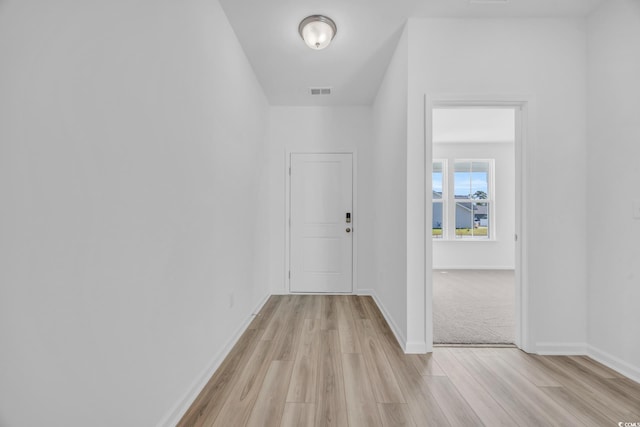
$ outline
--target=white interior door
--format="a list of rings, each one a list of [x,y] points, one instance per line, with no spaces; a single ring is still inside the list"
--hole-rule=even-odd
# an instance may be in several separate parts
[[[290,292],[328,293],[352,293],[353,236],[352,185],[352,154],[291,154],[290,235]]]

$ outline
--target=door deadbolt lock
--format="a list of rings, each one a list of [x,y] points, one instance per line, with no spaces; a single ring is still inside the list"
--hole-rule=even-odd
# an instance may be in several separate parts
[[[346,228],[346,232],[349,233],[351,232],[351,228],[347,227],[349,228]]]
[[[348,212],[346,214],[346,223],[351,223],[351,214],[352,213]]]

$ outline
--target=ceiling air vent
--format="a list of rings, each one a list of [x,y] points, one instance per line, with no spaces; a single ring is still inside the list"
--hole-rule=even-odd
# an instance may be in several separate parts
[[[310,94],[315,96],[316,95],[330,95],[331,93],[331,88],[310,88]]]

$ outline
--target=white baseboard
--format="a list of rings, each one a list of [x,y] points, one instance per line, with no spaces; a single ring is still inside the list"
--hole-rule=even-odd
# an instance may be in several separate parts
[[[624,361],[619,358],[597,348],[592,346],[588,346],[587,351],[587,355],[591,358],[600,363],[635,381],[640,383],[640,367],[634,366]]]
[[[413,341],[415,342],[407,342],[405,349],[405,353],[408,354],[423,354],[427,353],[427,347],[426,342],[423,341],[419,342]]]
[[[569,356],[572,355],[579,356],[587,354],[587,343],[556,343],[542,342],[540,343],[536,343],[535,353],[542,355],[565,355]]]
[[[489,266],[485,265],[475,266],[461,266],[457,265],[455,266],[433,266],[432,269],[435,270],[515,270],[515,267],[511,266]]]
[[[426,343],[408,343],[404,335],[393,319],[384,305],[378,297],[374,289],[358,289],[358,295],[364,295],[371,296],[378,307],[394,335],[398,343],[405,353],[425,353]]]
[[[192,384],[188,391],[185,395],[163,419],[158,425],[164,427],[175,427],[180,420],[192,404],[235,345],[239,339],[246,330],[255,316],[262,308],[270,296],[268,293],[250,314],[247,318],[238,328],[223,348],[216,354],[208,365]]]

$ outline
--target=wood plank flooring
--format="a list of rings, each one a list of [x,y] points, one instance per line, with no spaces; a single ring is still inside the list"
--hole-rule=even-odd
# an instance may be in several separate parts
[[[640,385],[586,357],[541,356],[529,355],[514,348],[436,348],[431,355],[405,355],[371,297],[288,295],[271,297],[179,423],[180,427],[203,426],[239,427],[244,426],[292,427],[317,426],[383,427],[417,426],[617,426],[619,422],[640,422]]]

